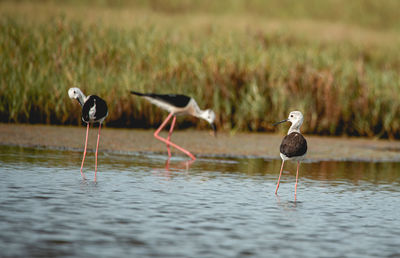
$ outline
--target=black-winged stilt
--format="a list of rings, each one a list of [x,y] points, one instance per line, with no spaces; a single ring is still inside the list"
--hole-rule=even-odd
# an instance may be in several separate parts
[[[151,93],[142,93],[131,91],[131,94],[137,95],[143,97],[152,103],[163,109],[168,111],[170,113],[158,129],[154,132],[154,137],[161,141],[165,142],[167,144],[168,156],[171,158],[170,145],[181,151],[187,155],[193,160],[197,159],[189,151],[181,147],[170,141],[171,135],[173,131],[176,120],[176,115],[191,115],[205,120],[211,124],[212,129],[216,132],[216,128],[214,123],[215,117],[215,113],[210,109],[205,110],[201,110],[198,105],[194,99],[185,95],[181,95],[169,94],[164,95]],[[167,139],[163,138],[158,135],[160,131],[164,128],[173,115],[173,118]]]
[[[303,122],[303,114],[299,111],[292,111],[287,119],[281,121],[274,124],[275,125],[285,122],[291,122],[292,124],[288,131],[287,135],[284,138],[280,146],[280,155],[282,159],[282,163],[280,171],[279,177],[276,188],[275,194],[277,194],[284,164],[285,160],[293,160],[297,161],[297,168],[295,190],[295,201],[296,199],[298,178],[300,161],[303,160],[307,152],[307,141],[300,132],[300,128]]]
[[[108,115],[108,109],[107,105],[105,101],[99,97],[95,95],[91,95],[86,97],[79,88],[71,88],[68,90],[68,94],[71,99],[76,99],[82,107],[82,121],[87,123],[86,135],[84,152],[80,171],[84,180],[85,177],[82,171],[85,158],[86,154],[88,139],[88,135],[90,123],[99,123],[99,126],[97,142],[95,157],[95,174],[94,181],[96,181],[97,173],[97,160],[100,137],[101,124]]]

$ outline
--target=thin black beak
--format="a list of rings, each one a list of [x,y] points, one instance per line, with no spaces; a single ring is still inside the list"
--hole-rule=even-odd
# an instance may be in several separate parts
[[[276,126],[277,125],[288,121],[288,119],[287,119],[280,121],[273,124],[273,126]]]
[[[217,129],[215,123],[212,123],[210,124],[213,130],[213,135],[215,138],[217,131]]]

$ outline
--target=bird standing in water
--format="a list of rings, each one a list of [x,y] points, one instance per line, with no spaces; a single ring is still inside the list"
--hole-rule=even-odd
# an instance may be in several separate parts
[[[211,124],[212,129],[216,132],[216,128],[214,123],[215,117],[215,113],[210,109],[205,110],[201,110],[194,99],[185,95],[172,94],[168,94],[164,95],[151,93],[142,93],[131,91],[131,94],[137,95],[146,99],[150,102],[165,110],[166,110],[170,113],[158,129],[154,132],[154,137],[161,141],[165,142],[167,144],[168,156],[171,158],[170,145],[181,151],[187,155],[193,160],[196,160],[195,156],[185,149],[181,147],[170,141],[171,136],[173,131],[176,120],[176,115],[191,115],[205,120]],[[167,139],[163,138],[158,135],[160,131],[164,128],[172,116],[173,118],[172,122]]]
[[[274,124],[275,125],[285,122],[291,122],[292,124],[287,134],[282,141],[280,148],[280,155],[282,159],[282,163],[280,171],[279,177],[276,188],[275,194],[277,194],[284,165],[286,160],[292,160],[297,161],[297,168],[295,190],[295,200],[296,200],[299,169],[300,162],[304,159],[307,152],[307,141],[300,132],[300,128],[303,122],[303,114],[299,111],[292,111],[287,119],[281,121]]]
[[[90,123],[99,123],[99,126],[97,142],[95,157],[95,173],[94,182],[97,178],[97,163],[98,151],[100,136],[101,125],[105,119],[108,115],[108,109],[107,105],[105,101],[99,97],[95,95],[90,95],[86,97],[79,88],[71,88],[68,90],[68,94],[71,99],[76,99],[82,107],[82,121],[86,123],[87,127],[85,143],[84,152],[80,171],[84,180],[85,177],[82,171],[87,149],[88,135],[89,131]]]

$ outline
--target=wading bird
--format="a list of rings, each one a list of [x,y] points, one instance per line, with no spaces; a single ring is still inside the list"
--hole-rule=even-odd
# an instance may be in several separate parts
[[[154,137],[161,141],[165,142],[167,144],[168,156],[171,158],[170,145],[174,147],[189,156],[193,160],[197,159],[189,151],[181,147],[170,141],[171,135],[173,131],[176,120],[176,115],[191,115],[205,120],[210,123],[215,135],[216,129],[214,122],[215,118],[215,113],[210,109],[205,110],[201,110],[194,99],[190,97],[184,95],[180,95],[170,94],[165,95],[150,93],[142,93],[131,91],[131,95],[132,94],[142,97],[146,99],[150,102],[165,110],[166,110],[170,113],[158,129],[154,132]],[[172,116],[173,118],[167,139],[163,138],[158,135],[159,133],[166,125]]]
[[[300,161],[303,160],[307,152],[307,141],[300,132],[300,128],[303,122],[303,114],[299,111],[292,111],[287,119],[281,121],[274,124],[275,125],[285,122],[291,122],[292,124],[288,131],[287,135],[284,138],[280,146],[280,155],[282,159],[282,163],[280,171],[279,177],[276,188],[275,194],[277,194],[284,164],[286,160],[292,160],[297,161],[297,168],[295,190],[295,201],[296,199],[298,178]]]
[[[96,181],[97,173],[97,160],[100,137],[101,124],[108,115],[108,110],[107,105],[105,101],[99,97],[95,95],[91,95],[86,97],[79,88],[71,88],[68,90],[68,94],[71,99],[76,99],[82,107],[82,121],[86,123],[87,125],[85,144],[83,157],[80,171],[84,180],[85,177],[82,171],[87,149],[88,137],[90,123],[99,123],[99,127],[98,134],[96,151],[95,156],[95,174],[94,181]]]

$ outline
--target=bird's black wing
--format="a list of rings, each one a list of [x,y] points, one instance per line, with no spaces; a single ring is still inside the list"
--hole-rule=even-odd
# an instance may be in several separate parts
[[[131,91],[131,93],[140,96],[147,97],[164,102],[177,107],[182,108],[188,105],[189,102],[191,98],[185,95],[177,94],[165,94],[145,93],[141,93],[133,91]]]
[[[92,107],[96,104],[96,106],[93,120],[96,121],[101,119],[107,116],[108,112],[108,108],[106,102],[102,99],[99,97],[95,95],[91,95],[86,101],[83,106],[82,111],[82,120],[86,122],[90,122],[89,112]]]
[[[304,138],[302,134],[295,132],[294,132],[287,135],[285,136],[280,146],[280,152],[286,156],[290,158],[290,157],[294,157],[303,156],[307,151],[307,142],[305,138]]]

